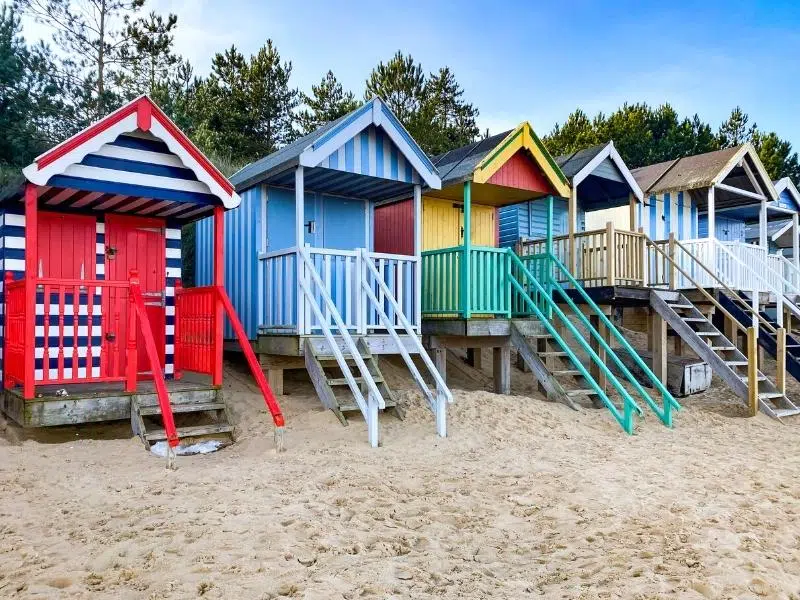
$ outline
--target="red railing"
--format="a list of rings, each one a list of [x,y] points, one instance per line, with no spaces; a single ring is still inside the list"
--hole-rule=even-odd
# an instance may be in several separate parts
[[[138,272],[132,270],[130,274],[130,305],[127,353],[127,382],[126,389],[131,388],[135,389],[138,371],[135,328],[137,316],[149,364],[153,377],[165,432],[169,446],[174,448],[179,443],[172,410],[157,348],[142,296]]]
[[[216,293],[213,287],[204,287],[184,289],[178,280],[175,287],[175,311],[176,315],[174,329],[175,350],[174,359],[176,378],[185,370],[211,375],[214,369],[215,351],[214,321],[215,315]]]
[[[26,320],[25,299],[25,280],[14,281],[11,273],[6,273],[4,283],[5,305],[5,332],[4,369],[4,387],[9,388],[16,384],[23,385],[24,381],[27,344],[25,342],[25,326]]]
[[[43,347],[41,363],[36,365],[37,369],[41,368],[41,377],[36,378],[37,384],[63,384],[93,382],[121,382],[125,380],[122,366],[123,330],[126,306],[129,301],[129,282],[123,281],[46,279],[37,279],[36,303],[43,306],[41,336],[37,327],[36,338],[43,341],[35,345]]]
[[[175,350],[176,369],[212,374],[221,371],[221,353],[215,343],[221,334],[221,323],[217,321],[217,302],[227,316],[246,358],[252,374],[261,392],[276,427],[280,429],[284,427],[284,417],[257,359],[242,325],[224,288],[215,286],[183,289],[178,282],[176,289]]]

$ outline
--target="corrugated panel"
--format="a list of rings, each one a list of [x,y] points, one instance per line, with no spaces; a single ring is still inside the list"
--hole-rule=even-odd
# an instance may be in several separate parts
[[[382,129],[374,126],[370,126],[349,140],[320,163],[320,167],[409,183],[420,183],[421,179],[402,152]]]
[[[413,255],[413,199],[378,207],[374,210],[374,232],[374,247],[376,252],[391,253]]]
[[[515,154],[489,179],[488,183],[508,187],[544,193],[550,193],[554,190],[540,169],[526,152],[521,150]]]
[[[255,339],[259,323],[258,307],[262,304],[257,300],[258,288],[258,258],[261,230],[261,186],[256,186],[241,193],[242,202],[239,208],[224,213],[225,233],[224,247],[225,253],[225,288],[249,338]],[[213,280],[213,219],[204,219],[196,224],[196,286],[210,285]],[[226,339],[232,339],[235,335],[226,321],[225,334]]]

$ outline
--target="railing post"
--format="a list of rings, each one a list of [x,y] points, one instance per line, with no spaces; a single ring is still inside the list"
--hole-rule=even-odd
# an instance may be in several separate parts
[[[750,416],[757,416],[759,403],[758,396],[758,350],[757,333],[755,327],[749,327],[747,330],[747,347],[748,369],[748,403]]]
[[[367,282],[364,262],[368,251],[367,249],[361,249],[364,251],[356,253],[355,264],[356,292],[355,296],[356,310],[356,330],[359,335],[366,335],[367,325],[367,313],[369,309],[369,305],[366,299],[366,292],[364,289],[364,283]]]
[[[675,234],[672,230],[669,234],[669,244],[668,249],[669,263],[669,276],[668,281],[670,290],[675,290],[677,282],[676,281],[677,275],[675,261],[676,249],[675,238]]]
[[[786,393],[786,329],[781,327],[777,329],[776,334],[777,345],[776,358],[776,385],[779,391],[784,394]]]
[[[614,225],[613,222],[609,221],[606,228],[606,265],[607,285],[611,286],[615,285],[616,250]]]
[[[640,254],[642,273],[642,286],[646,287],[650,279],[649,274],[649,266],[647,246],[647,239],[645,236],[643,227],[638,227],[638,233],[641,234],[642,245],[640,249]]]
[[[138,355],[136,329],[136,310],[134,304],[134,289],[138,289],[140,282],[137,269],[132,269],[129,274],[128,301],[129,299],[126,351],[126,368],[125,391],[131,393],[136,392],[137,384],[138,365],[137,363]]]

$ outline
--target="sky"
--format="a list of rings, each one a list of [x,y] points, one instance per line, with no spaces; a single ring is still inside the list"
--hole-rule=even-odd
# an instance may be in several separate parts
[[[435,0],[405,0],[401,3],[330,0],[148,0],[145,8],[178,14],[178,28],[175,37],[176,51],[190,60],[200,75],[208,72],[213,54],[233,45],[249,55],[271,38],[284,58],[293,64],[292,85],[308,92],[330,68],[345,87],[362,97],[366,76],[379,61],[386,61],[398,50],[411,54],[428,72],[449,65],[465,91],[465,98],[480,109],[479,125],[495,134],[528,120],[541,135],[579,106],[591,116],[600,111],[611,112],[625,102],[670,103],[683,117],[697,113],[715,129],[738,104],[763,131],[775,131],[800,151],[800,2],[789,0],[722,2],[716,0],[660,2],[637,1],[527,0],[439,2]],[[29,40],[50,37],[44,27],[26,20],[24,33]]]

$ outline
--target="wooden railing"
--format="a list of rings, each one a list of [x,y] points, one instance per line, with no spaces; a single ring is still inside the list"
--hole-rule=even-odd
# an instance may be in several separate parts
[[[259,322],[264,331],[274,333],[296,332],[300,334],[320,334],[323,325],[337,330],[331,311],[323,300],[323,293],[330,297],[344,327],[355,333],[364,334],[368,331],[385,328],[374,308],[368,305],[361,283],[364,277],[364,254],[359,250],[341,250],[305,247],[310,262],[298,261],[298,248],[293,248],[267,253],[260,256],[264,288],[263,309],[259,317]],[[419,298],[417,276],[420,261],[414,256],[367,252],[366,256],[375,265],[388,289],[414,325],[419,332]],[[312,309],[307,297],[303,306],[298,304],[298,276],[309,278],[312,267],[321,279],[322,287],[314,286],[311,292],[317,304],[322,310],[322,322]],[[395,327],[400,328],[399,323],[394,319]],[[384,306],[391,312],[388,302]]]
[[[25,305],[25,279],[14,281],[11,273],[6,273],[4,283],[5,307],[5,338],[3,359],[4,377],[4,387],[9,388],[16,384],[23,385],[25,377],[25,366],[27,345],[25,338],[25,326],[27,313]]]
[[[214,372],[215,342],[216,289],[211,286],[192,288],[183,288],[179,280],[175,286],[175,319],[174,332],[175,352],[174,356],[175,376],[179,377],[184,370],[210,375]]]
[[[508,275],[511,269],[511,262],[506,250],[492,247],[472,247],[470,251],[469,274],[465,277],[463,273],[466,251],[464,245],[451,248],[422,252],[422,272],[423,286],[422,313],[429,316],[442,315],[488,314],[510,316],[511,312],[511,289],[508,283]]]
[[[562,263],[568,266],[572,264],[573,277],[585,287],[624,285],[637,286],[645,285],[646,272],[644,235],[640,233],[616,229],[611,222],[606,228],[581,232],[574,234],[575,260],[571,260],[569,235],[553,237],[553,255]],[[517,251],[520,256],[546,254],[546,239],[524,240],[518,243]],[[558,282],[567,282],[564,273],[556,273]]]

